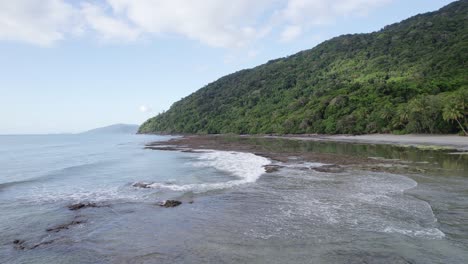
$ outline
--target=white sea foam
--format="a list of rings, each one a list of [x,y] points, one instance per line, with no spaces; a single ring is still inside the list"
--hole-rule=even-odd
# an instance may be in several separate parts
[[[212,190],[229,188],[244,184],[256,182],[261,175],[265,172],[264,166],[271,163],[269,159],[249,153],[222,151],[205,151],[198,156],[198,160],[192,164],[196,167],[212,167],[221,171],[227,172],[238,178],[238,179],[225,182],[177,185],[160,183],[153,183],[148,187],[163,189],[167,189],[175,191],[189,191],[202,192]]]
[[[122,192],[121,188],[117,187],[104,187],[91,190],[88,190],[84,188],[75,188],[63,190],[62,191],[42,189],[35,189],[35,191],[27,197],[26,201],[30,202],[42,204],[43,203],[49,203],[65,201],[79,202],[86,201],[99,202],[120,201],[118,200],[127,201],[139,201],[145,198],[135,193],[127,192]]]
[[[341,228],[348,230],[354,230],[400,234],[413,237],[440,239],[446,236],[437,226],[437,219],[433,213],[431,206],[426,202],[404,193],[405,191],[417,187],[417,182],[410,178],[400,175],[381,173],[372,173],[357,171],[350,171],[339,174],[312,173],[308,171],[297,170],[293,167],[285,170],[288,177],[283,178],[282,186],[290,186],[295,190],[285,193],[282,189],[275,193],[274,197],[281,197],[281,202],[276,210],[265,209],[264,216],[257,220],[264,224],[263,229],[255,231],[264,235],[284,236],[284,230],[277,231],[275,227],[283,227],[287,230],[294,229],[297,219],[305,219],[316,227],[320,227],[308,231],[323,230]],[[303,236],[302,231],[292,233],[293,236]]]
[[[421,237],[426,238],[442,238],[446,236],[443,232],[436,228],[429,228],[417,230],[404,229],[393,227],[389,226],[391,227],[386,227],[383,231],[383,232],[388,233],[398,233],[403,234],[409,236]]]

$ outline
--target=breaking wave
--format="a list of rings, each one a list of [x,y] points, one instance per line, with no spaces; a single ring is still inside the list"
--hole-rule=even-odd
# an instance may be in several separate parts
[[[238,178],[227,182],[191,184],[179,185],[159,183],[155,183],[148,185],[148,187],[162,189],[168,189],[174,191],[186,191],[203,192],[211,190],[230,188],[236,186],[256,182],[261,175],[265,172],[264,166],[271,163],[269,159],[249,153],[222,151],[208,151],[200,154],[197,161],[192,165],[196,167],[212,167],[218,170],[226,172]]]

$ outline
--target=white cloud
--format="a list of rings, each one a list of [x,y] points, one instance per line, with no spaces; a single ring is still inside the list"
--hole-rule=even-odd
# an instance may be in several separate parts
[[[71,33],[77,30],[77,25],[75,22],[76,11],[72,6],[61,0],[20,0],[8,1],[0,1],[0,39],[25,42],[44,46],[48,46],[59,40],[64,39],[66,34]]]
[[[227,2],[216,0],[201,0],[197,1],[187,0],[162,0],[158,1],[146,0],[108,0],[109,4],[117,14],[124,17],[147,33],[159,35],[162,34],[174,34],[183,36],[216,47],[241,47],[246,45],[257,37],[261,33],[262,29],[256,22],[256,18],[261,15],[264,7],[268,5],[269,1],[265,0],[239,0]]]
[[[290,23],[304,26],[328,24],[334,21],[337,17],[361,15],[365,14],[374,8],[376,8],[392,1],[393,0],[332,0],[328,1],[322,0],[289,0],[286,7],[282,12],[283,19]]]
[[[258,57],[256,56],[260,53],[259,52],[258,50],[251,49],[253,50],[249,50],[247,53],[247,57],[249,58],[253,58]]]
[[[85,21],[89,27],[93,30],[97,32],[100,39],[107,40],[118,40],[131,41],[135,40],[139,37],[140,33],[138,29],[132,27],[123,21],[113,17],[106,15],[104,9],[100,6],[87,3],[83,3],[81,6],[81,12]]]
[[[289,0],[286,7],[281,12],[281,21],[285,22],[287,25],[280,35],[281,41],[286,42],[293,40],[298,37],[309,28],[332,23],[339,17],[360,16],[367,14],[371,10],[391,2],[393,0],[334,0],[330,1],[320,0]]]
[[[280,37],[281,41],[286,42],[292,41],[293,40],[300,36],[302,32],[302,28],[299,26],[287,26],[282,32]]]
[[[152,108],[146,105],[141,105],[139,108],[140,112],[145,113],[147,113],[152,112]]]
[[[393,0],[376,0],[372,1],[366,0],[344,0],[338,1],[332,6],[333,13],[340,15],[347,16],[351,14],[356,15],[365,15],[373,9],[382,6],[391,2]]]
[[[278,30],[282,31],[279,36],[282,41],[288,41],[303,35],[312,27],[333,22],[339,17],[362,15],[393,0],[235,0],[231,1],[209,0],[106,0],[99,1],[81,0],[72,1],[60,0],[6,0],[0,2],[0,39],[19,41],[48,46],[77,33],[88,34],[102,40],[134,41],[146,37],[158,37],[164,35],[177,35],[215,47],[233,48],[248,47],[257,40]]]

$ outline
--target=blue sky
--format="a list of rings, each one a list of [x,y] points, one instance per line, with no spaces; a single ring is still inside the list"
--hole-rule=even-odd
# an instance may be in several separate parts
[[[0,2],[0,134],[15,134],[76,132],[116,123],[140,123],[162,111],[168,109],[172,103],[226,74],[265,63],[268,60],[293,54],[301,50],[308,49],[329,38],[345,33],[364,33],[378,30],[387,25],[420,13],[437,10],[453,0],[261,0],[254,1],[240,0],[227,1],[216,0],[96,0],[17,0]]]

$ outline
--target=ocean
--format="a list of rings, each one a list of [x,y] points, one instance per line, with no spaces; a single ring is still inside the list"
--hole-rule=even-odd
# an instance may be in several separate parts
[[[192,152],[165,151],[145,149],[145,144],[156,141],[168,141],[171,136],[133,135],[27,135],[21,136],[0,136],[0,263],[364,263],[466,263],[468,256],[468,175],[464,158],[444,152],[413,150],[409,156],[400,155],[409,164],[423,164],[433,170],[409,175],[352,170],[336,173],[314,171],[308,168],[324,165],[319,163],[294,162],[294,157],[286,164],[250,153],[207,150]],[[161,202],[172,199],[181,201],[182,205],[172,208],[160,207]],[[354,154],[359,146],[343,143],[338,150]],[[396,152],[389,145],[377,154],[389,159]],[[281,164],[282,170],[265,174],[264,165]],[[70,211],[69,205],[88,202],[94,206]],[[337,148],[320,142],[325,151],[336,152]],[[148,188],[135,188],[134,183],[144,183]]]

